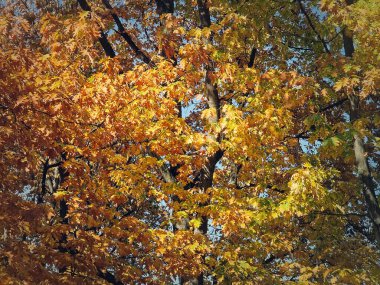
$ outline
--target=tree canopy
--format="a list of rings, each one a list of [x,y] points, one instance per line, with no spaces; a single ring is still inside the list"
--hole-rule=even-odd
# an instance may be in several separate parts
[[[363,284],[380,284],[379,138],[380,134],[379,91],[380,81],[380,0],[154,0],[6,0],[0,2],[0,274],[2,284]]]

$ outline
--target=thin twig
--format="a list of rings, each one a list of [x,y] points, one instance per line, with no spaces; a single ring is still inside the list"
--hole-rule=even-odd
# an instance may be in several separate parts
[[[324,48],[326,52],[330,54],[331,53],[328,47],[326,42],[325,41],[319,33],[313,23],[304,6],[303,5],[301,0],[297,0],[297,1],[299,4],[300,8],[302,12],[305,16],[310,26],[317,36],[320,41],[323,45]]]

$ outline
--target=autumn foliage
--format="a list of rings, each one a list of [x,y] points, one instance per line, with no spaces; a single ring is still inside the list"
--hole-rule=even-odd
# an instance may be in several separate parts
[[[107,0],[7,0],[0,4],[0,284],[364,284],[380,284],[379,138],[380,134],[379,91],[380,83],[380,0],[278,0],[274,1],[250,0],[133,0],[129,1]]]

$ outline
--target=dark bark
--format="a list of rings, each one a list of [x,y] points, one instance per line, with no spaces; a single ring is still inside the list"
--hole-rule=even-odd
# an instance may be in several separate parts
[[[157,9],[157,13],[160,15],[170,13],[170,14],[174,13],[174,1],[172,0],[156,0]]]
[[[212,84],[211,79],[211,72],[212,68],[208,68],[207,72],[206,73],[205,83],[206,87],[206,94],[208,103],[208,107],[212,110],[213,110],[213,114],[210,116],[209,121],[211,123],[217,123],[219,120],[221,115],[220,112],[220,101],[216,84]]]
[[[218,95],[217,86],[214,84],[212,84],[211,75],[212,70],[213,72],[213,67],[210,63],[206,68],[206,76],[205,80],[206,90],[206,94],[208,102],[208,107],[214,110],[214,114],[210,117],[210,123],[217,123],[220,118],[220,100]],[[198,9],[200,20],[200,28],[210,27],[211,21],[209,9],[206,0],[197,0],[198,5]],[[211,35],[209,41],[212,37]]]
[[[210,27],[211,23],[211,20],[209,10],[207,3],[207,0],[197,0],[199,17],[200,17],[200,26],[201,28]]]
[[[99,27],[100,32],[100,36],[98,39],[98,40],[100,43],[107,56],[111,58],[115,57],[116,54],[107,38],[107,36],[101,28]],[[86,11],[91,12],[91,8],[88,4],[86,0],[78,0],[78,3],[83,10]]]
[[[343,40],[345,55],[347,57],[352,57],[354,52],[354,46],[353,42],[352,35],[350,35],[350,32],[346,27],[343,31]]]
[[[339,100],[324,107],[319,110],[318,112],[324,112],[328,110],[341,105],[347,101],[348,99],[349,98],[344,98],[340,100]]]
[[[124,285],[124,283],[117,279],[113,274],[108,271],[106,271],[104,272],[99,269],[97,269],[97,274],[98,276],[106,281],[111,284],[118,285]]]
[[[47,173],[49,168],[48,167],[49,163],[49,159],[46,159],[46,160],[43,165],[42,177],[41,182],[41,191],[37,196],[37,204],[39,204],[43,203],[44,199],[43,199],[46,193],[46,183]]]
[[[255,57],[256,57],[257,50],[256,48],[252,48],[250,55],[249,64],[248,62],[248,67],[251,68],[254,66]]]
[[[284,139],[294,138],[301,139],[307,139],[311,137],[307,134],[310,132],[315,131],[315,125],[311,125],[310,128],[297,134],[293,135],[286,136]],[[342,105],[349,100],[348,98],[344,98],[342,99],[337,101],[319,109],[317,113],[321,113],[329,110]]]
[[[301,11],[304,15],[305,16],[307,21],[309,25],[316,35],[318,39],[322,44],[326,52],[326,53],[330,53],[330,51],[326,42],[317,30],[305,8],[303,5],[301,0],[297,0],[298,3]]]
[[[130,47],[135,53],[144,63],[149,64],[152,62],[150,57],[145,54],[137,45],[132,38],[127,32],[124,27],[120,19],[114,12],[111,12],[111,15],[118,29],[117,33],[118,32],[128,44]],[[109,2],[108,0],[102,0],[103,3],[106,8],[111,11],[113,10],[113,8]]]
[[[49,169],[60,166],[61,164],[61,162],[53,163],[54,164],[49,164],[49,159],[46,159],[46,160],[43,165],[42,173],[41,186],[41,191],[37,196],[37,204],[40,204],[44,202],[44,196],[46,195],[47,191],[47,187],[46,183],[47,181],[47,177]],[[53,189],[52,189],[53,191],[55,190]]]
[[[354,136],[354,150],[356,161],[357,172],[362,184],[362,191],[366,203],[368,214],[372,222],[375,238],[377,242],[377,245],[380,249],[380,207],[375,193],[376,185],[373,179],[366,155],[365,145],[363,140],[359,134],[355,133]],[[360,118],[360,100],[358,96],[354,94],[349,94],[348,98],[350,102],[350,120],[353,122]],[[352,32],[345,28],[343,34],[343,40],[345,56],[351,58],[353,55],[355,50],[353,40]],[[353,4],[353,0],[348,0],[345,2],[349,5]]]
[[[214,68],[210,62],[206,67],[205,86],[205,91],[207,99],[208,108],[213,111],[208,120],[211,125],[219,122],[221,116],[220,107],[220,100],[216,84],[212,84],[211,74]],[[204,191],[213,186],[213,176],[216,165],[223,155],[223,151],[220,149],[208,157],[206,163],[200,173],[199,178],[199,185],[203,191]],[[200,28],[210,27],[211,23],[210,11],[206,0],[197,0],[200,23]],[[208,229],[208,216],[201,216],[201,224],[198,231],[204,235],[207,235]],[[201,273],[197,278],[192,280],[191,284],[204,285],[204,273]],[[218,135],[212,135],[213,140],[220,141],[220,136]],[[212,34],[208,40],[212,42]],[[207,205],[199,205],[203,207]]]

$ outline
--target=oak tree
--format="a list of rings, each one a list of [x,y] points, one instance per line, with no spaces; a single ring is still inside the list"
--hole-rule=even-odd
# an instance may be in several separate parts
[[[380,38],[380,0],[374,0],[196,0],[133,0],[129,1],[109,0],[9,0],[0,2],[0,208],[0,278],[4,284],[366,284],[380,284],[379,138]]]

